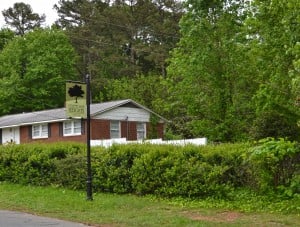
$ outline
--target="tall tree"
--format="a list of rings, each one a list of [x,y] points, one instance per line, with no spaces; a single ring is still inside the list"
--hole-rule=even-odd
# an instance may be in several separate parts
[[[54,7],[57,11],[59,18],[56,22],[57,26],[65,30],[80,57],[77,65],[77,69],[83,76],[88,73],[92,73],[92,82],[94,83],[95,75],[97,74],[96,65],[104,57],[103,53],[111,44],[107,45],[105,38],[110,26],[106,26],[105,22],[109,16],[106,12],[109,4],[99,1],[77,0],[71,1],[61,0]],[[105,24],[101,26],[97,26],[98,21],[99,21]],[[97,33],[101,33],[103,36],[97,36]],[[109,63],[104,66],[110,67]]]
[[[60,17],[57,23],[59,26],[65,28],[82,59],[83,67],[80,71],[88,70],[92,75],[92,85],[95,89],[104,88],[103,85],[107,84],[109,79],[125,77],[134,77],[138,74],[146,74],[152,72],[161,74],[165,74],[166,62],[169,52],[175,45],[179,39],[178,34],[179,29],[178,22],[182,14],[182,8],[179,1],[151,1],[147,0],[129,1],[107,1],[105,2],[97,0],[92,1],[82,0],[78,0],[72,2],[61,0],[56,8]]]
[[[139,75],[134,78],[126,78],[126,77],[119,79],[111,80],[104,88],[104,90],[99,93],[97,97],[96,97],[98,101],[107,100],[114,100],[131,98],[153,110],[156,112],[161,113],[163,112],[162,108],[164,108],[162,104],[165,93],[166,86],[164,77],[154,74],[152,75]]]
[[[75,72],[75,52],[65,34],[61,31],[53,29],[45,29],[26,33],[23,37],[16,37],[6,45],[0,55],[0,115],[10,113],[16,113],[26,111],[38,110],[63,106],[65,98],[65,81],[71,79],[77,79]]]
[[[40,16],[39,14],[35,13],[33,13],[31,6],[22,2],[18,3],[15,3],[14,6],[2,11],[5,21],[12,29],[14,29],[16,34],[19,35],[24,35],[26,32],[40,27],[45,20],[45,16],[44,14]]]
[[[169,89],[169,108],[174,130],[186,137],[204,136],[216,141],[232,141],[245,139],[249,127],[252,109],[250,103],[256,84],[252,82],[253,73],[250,66],[246,66],[248,59],[246,52],[247,48],[245,36],[243,32],[243,25],[246,14],[247,3],[243,1],[218,0],[214,1],[204,0],[200,1],[191,0],[187,2],[187,13],[180,22],[182,37],[177,47],[172,54],[170,67],[168,68],[170,84],[174,85]]]
[[[257,91],[254,99],[256,104],[256,111],[258,119],[264,119],[269,122],[270,118],[276,121],[275,114],[280,115],[283,120],[290,123],[285,125],[289,128],[293,128],[297,127],[297,122],[300,118],[299,105],[298,107],[300,73],[299,66],[300,59],[299,50],[300,30],[299,26],[300,18],[300,2],[296,0],[272,0],[265,1],[257,0],[252,2],[252,9],[254,13],[247,19],[247,24],[250,40],[250,44],[252,51],[256,56],[255,66],[258,72],[256,81],[260,83],[260,87]],[[283,136],[279,131],[284,129],[276,129],[272,130]],[[275,121],[273,125],[277,124]]]

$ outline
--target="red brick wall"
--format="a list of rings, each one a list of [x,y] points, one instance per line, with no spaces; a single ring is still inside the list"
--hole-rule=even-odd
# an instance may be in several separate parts
[[[51,131],[51,135],[47,138],[36,139],[32,139],[30,134],[29,133],[30,128],[31,130],[31,126],[21,126],[20,129],[20,143],[40,142],[55,142],[68,141],[85,142],[86,140],[86,132],[84,135],[68,136],[64,136],[60,135],[59,130],[60,132],[59,127],[60,127],[58,122],[54,123],[50,123]]]
[[[136,122],[129,122],[129,133],[128,140],[137,140],[137,127]]]
[[[158,138],[162,138],[163,140],[164,136],[164,124],[162,123],[157,123],[156,130],[157,130],[156,133],[157,131],[156,136]],[[152,136],[149,134],[153,133],[150,131],[152,130],[151,126],[152,127],[150,123],[147,123],[146,127],[147,133],[147,137]]]
[[[158,138],[162,138],[163,140],[164,136],[164,124],[162,123],[158,123],[157,126],[157,133],[158,131],[157,136]]]
[[[93,140],[106,139],[110,139],[110,121],[108,120],[104,120],[92,119],[91,122],[91,139]]]
[[[20,143],[41,142],[54,142],[67,141],[86,142],[86,122],[85,125],[84,135],[72,136],[64,136],[60,135],[60,123],[56,122],[57,123],[50,123],[51,130],[51,134],[49,138],[36,139],[32,139],[29,131],[31,128],[31,126],[20,126]],[[110,139],[110,120],[105,120],[91,119],[91,140],[106,139]],[[137,140],[137,135],[136,122],[125,121],[121,121],[121,138],[127,138],[127,140]],[[158,134],[157,132],[158,138],[163,138],[164,133],[164,124],[160,123],[157,126]],[[148,133],[149,127],[149,122],[147,125],[147,136],[149,132]]]
[[[20,141],[21,145],[23,143],[27,143],[32,141],[33,140],[29,138],[29,132],[28,134],[29,130],[29,126],[21,126],[20,129]]]
[[[128,138],[129,134],[129,126],[130,122],[126,121],[122,121],[121,124],[121,138]]]

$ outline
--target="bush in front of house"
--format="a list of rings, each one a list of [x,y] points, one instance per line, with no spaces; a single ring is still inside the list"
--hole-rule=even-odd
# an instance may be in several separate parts
[[[140,195],[151,194],[169,197],[177,196],[199,198],[211,197],[223,198],[230,197],[235,190],[241,189],[249,189],[256,193],[278,193],[287,197],[292,197],[300,193],[299,187],[300,152],[299,144],[283,140],[267,139],[254,144],[247,143],[200,146],[183,146],[140,144],[116,145],[109,148],[96,147],[92,148],[93,191],[119,193],[131,193]],[[0,147],[0,181],[5,181],[22,184],[43,185],[50,185],[81,190],[86,189],[86,148],[84,144],[68,143],[59,143],[55,144],[41,144],[9,145]]]
[[[239,177],[240,173],[237,167],[242,165],[241,155],[246,149],[248,145],[226,145],[222,146],[207,146],[203,147],[189,146],[182,147],[168,146],[153,147],[134,162],[132,169],[132,182],[136,192],[140,194],[156,194],[164,196],[201,197],[211,196],[224,197],[237,186],[240,186]]]
[[[10,144],[4,146],[0,146],[0,181],[6,181],[14,183],[36,185],[40,186],[49,185],[67,186],[67,187],[83,189],[81,175],[85,175],[82,163],[86,163],[83,155],[84,151],[84,146],[81,144],[66,143],[48,144],[36,144],[24,144],[20,145]]]
[[[139,159],[141,155],[148,152],[147,146],[142,146],[131,144],[123,146],[118,146],[114,145],[106,149],[96,148],[92,149],[92,158],[93,180],[94,190],[98,191],[118,193],[136,193],[132,183],[132,167],[135,161]]]

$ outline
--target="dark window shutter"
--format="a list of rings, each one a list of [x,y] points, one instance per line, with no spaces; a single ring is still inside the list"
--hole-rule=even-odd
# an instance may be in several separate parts
[[[52,137],[51,136],[51,125],[52,124],[48,123],[48,138]]]
[[[28,136],[31,140],[32,138],[32,125],[28,126]]]
[[[59,136],[63,136],[63,122],[59,122]]]
[[[84,135],[85,133],[85,121],[83,118],[81,121],[81,134]]]
[[[2,144],[2,129],[0,129],[0,144]]]

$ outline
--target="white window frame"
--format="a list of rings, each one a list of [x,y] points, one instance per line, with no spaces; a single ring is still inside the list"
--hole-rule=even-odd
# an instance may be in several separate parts
[[[47,123],[45,124],[36,124],[32,125],[32,139],[47,138],[48,138],[48,125]]]
[[[82,125],[81,120],[72,120],[70,121],[64,121],[63,124],[63,136],[70,136],[81,135],[82,133]]]
[[[111,120],[110,123],[110,138],[112,139],[121,138],[121,126],[120,121],[116,120]],[[116,134],[117,134],[117,136],[113,136]]]
[[[136,126],[137,140],[141,140],[146,139],[147,136],[146,131],[146,123],[144,122],[138,122],[137,121]],[[142,136],[139,135],[143,134],[142,135]]]

